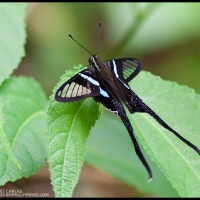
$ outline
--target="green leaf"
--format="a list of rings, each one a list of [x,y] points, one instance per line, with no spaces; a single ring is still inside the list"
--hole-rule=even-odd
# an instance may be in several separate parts
[[[46,116],[45,112],[46,106],[46,99],[40,87],[34,80],[30,78],[20,77],[12,77],[5,81],[0,88],[0,99],[3,105],[2,108],[3,113],[0,111],[0,135],[1,141],[0,146],[1,152],[0,157],[1,161],[0,166],[0,185],[2,185],[9,181],[14,181],[20,178],[24,177],[28,177],[36,172],[45,164],[45,160],[47,156],[46,146],[45,127],[45,122]]]
[[[22,58],[25,54],[24,50],[24,46],[26,39],[25,24],[26,10],[27,4],[25,3],[1,3],[0,6],[0,31],[1,29],[0,38],[0,72],[1,70],[0,77],[0,85],[5,79],[9,77],[13,70],[17,68]]]
[[[196,197],[200,196],[200,174],[199,155],[194,150],[189,147],[170,132],[161,127],[154,119],[146,114],[138,114],[132,115],[128,114],[133,123],[135,130],[137,136],[150,157],[159,167],[164,173],[174,187],[182,197]],[[200,148],[199,142],[200,138],[199,134],[200,126],[199,120],[200,116],[200,95],[195,94],[194,90],[185,86],[181,86],[176,83],[162,80],[158,77],[153,76],[149,73],[142,72],[132,83],[131,86],[133,89],[150,108],[151,108],[169,125],[185,138]]]
[[[53,90],[53,94],[50,98],[48,113],[47,125],[48,129],[48,160],[50,171],[51,176],[51,180],[55,193],[56,197],[71,197],[74,189],[77,183],[81,168],[83,164],[84,160],[85,145],[88,134],[92,126],[94,126],[96,119],[98,119],[100,115],[101,111],[98,104],[94,100],[90,98],[81,101],[77,101],[72,103],[64,103],[56,102],[54,99],[55,92],[61,84],[80,71],[80,69],[71,71],[67,71],[66,74],[61,77],[61,80],[58,84]]]
[[[136,186],[139,190],[161,196],[168,197],[178,196],[170,185],[163,175],[152,162],[148,161],[153,171],[153,180],[149,183],[146,181],[148,176],[144,168],[135,155],[133,146],[126,129],[121,127],[116,119],[109,119],[104,115],[105,120],[101,119],[93,130],[87,144],[87,150],[86,159],[87,163],[97,166],[102,169],[121,179],[131,185]],[[181,197],[198,197],[200,194],[198,189],[200,186],[199,176],[200,178],[199,156],[194,150],[189,147],[170,132],[161,127],[154,119],[146,114],[137,113],[132,116],[128,111],[127,114],[133,126],[134,131],[139,141],[147,152],[150,157],[164,173],[173,186],[178,192]],[[130,85],[134,92],[168,124],[184,137],[199,147],[199,134],[200,126],[199,122],[200,114],[200,96],[194,93],[194,90],[181,86],[176,83],[163,80],[146,72],[141,72],[131,83]],[[102,128],[107,121],[108,126]]]
[[[3,129],[3,123],[4,125],[3,116],[2,107],[3,105],[1,101],[0,102],[0,144],[1,152],[4,151],[5,155],[6,153],[9,158],[13,163],[14,164],[15,164],[17,168],[21,170],[21,167],[14,154],[13,154],[11,149],[10,146],[9,141],[8,143],[6,135]]]

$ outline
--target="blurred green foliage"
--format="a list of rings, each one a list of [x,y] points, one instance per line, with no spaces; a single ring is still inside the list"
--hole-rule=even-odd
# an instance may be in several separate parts
[[[17,74],[23,74],[32,76],[39,81],[46,92],[47,96],[52,95],[52,90],[60,79],[60,77],[67,69],[71,69],[76,64],[88,64],[88,59],[90,55],[69,38],[67,34],[70,34],[85,47],[90,51],[95,53],[98,38],[97,29],[97,24],[102,21],[100,46],[98,54],[102,60],[124,57],[135,57],[140,59],[143,63],[143,70],[149,71],[156,75],[160,76],[164,79],[178,82],[179,84],[186,85],[194,89],[198,94],[200,91],[200,84],[198,84],[200,71],[200,28],[199,24],[200,14],[199,10],[200,8],[200,3],[94,3],[31,3],[29,6],[27,22],[27,35],[26,56],[20,66],[15,72]],[[176,190],[171,192],[176,196]]]
[[[200,84],[198,84],[200,71],[200,28],[199,24],[200,14],[199,10],[200,8],[200,3],[102,3],[31,3],[29,6],[27,23],[28,39],[26,48],[27,55],[16,72],[27,74],[35,77],[42,85],[45,89],[48,96],[52,94],[52,90],[65,70],[70,69],[76,64],[88,64],[88,59],[90,55],[71,40],[68,36],[69,33],[84,46],[92,52],[96,52],[97,38],[97,24],[102,20],[100,47],[98,53],[102,60],[131,56],[139,58],[143,63],[143,70],[146,70],[167,80],[172,80],[184,85],[194,88],[199,94],[200,90]],[[147,8],[147,19],[143,20],[142,15],[139,19],[143,21],[138,25],[136,22],[138,13],[142,13]],[[125,37],[128,37],[128,41],[122,51],[116,51],[120,46]]]
[[[51,176],[52,183],[56,197],[71,197],[75,187],[79,179],[80,173],[85,159],[85,151],[86,141],[91,128],[95,125],[96,121],[100,118],[102,111],[102,105],[100,110],[99,105],[91,98],[87,98],[82,100],[68,103],[61,103],[54,100],[55,93],[62,84],[82,70],[84,66],[80,66],[80,68],[77,67],[76,70],[68,70],[67,73],[62,76],[60,81],[54,89],[53,93],[50,98],[48,109],[47,118],[48,142],[48,161],[49,169]]]
[[[47,99],[40,86],[35,80],[29,77],[19,76],[11,76],[13,70],[17,68],[23,57],[25,56],[24,45],[26,41],[26,27],[25,29],[26,21],[26,13],[27,3],[0,3],[0,27],[1,31],[0,36],[0,102],[0,152],[1,150],[0,159],[0,184],[1,186],[10,181],[15,181],[24,177],[29,177],[34,174],[45,164],[45,160],[47,156],[47,152],[45,132],[46,108]]]

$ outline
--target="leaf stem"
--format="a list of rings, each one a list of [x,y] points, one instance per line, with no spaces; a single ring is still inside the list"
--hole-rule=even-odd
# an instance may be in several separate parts
[[[136,18],[132,24],[129,28],[127,32],[125,33],[123,38],[119,42],[119,43],[115,45],[112,49],[113,49],[113,51],[109,51],[106,56],[106,57],[110,59],[110,58],[114,58],[119,57],[119,56],[127,47],[127,46],[130,42],[133,37],[135,37],[136,34],[144,22],[148,17],[155,9],[159,5],[161,4],[157,3],[149,3],[145,10],[143,11],[142,12],[140,8],[138,8],[138,12],[136,16]]]

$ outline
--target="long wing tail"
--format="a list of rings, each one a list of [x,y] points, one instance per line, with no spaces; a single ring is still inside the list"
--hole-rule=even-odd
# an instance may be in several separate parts
[[[126,128],[129,133],[129,134],[134,145],[135,150],[137,155],[143,164],[147,171],[149,175],[149,177],[148,181],[151,181],[152,177],[152,172],[142,153],[135,137],[133,131],[132,127],[130,122],[122,105],[118,101],[114,100],[112,100],[114,107],[116,111],[116,114],[120,117]]]
[[[131,94],[129,100],[130,100],[129,105],[132,108],[131,113],[138,112],[148,113],[150,115],[161,125],[165,128],[170,131],[186,144],[193,149],[200,155],[200,149],[196,146],[187,140],[179,134],[167,124],[152,110],[132,91],[131,90]]]

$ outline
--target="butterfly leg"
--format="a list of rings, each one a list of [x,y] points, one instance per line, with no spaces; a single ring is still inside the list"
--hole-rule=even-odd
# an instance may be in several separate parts
[[[134,93],[132,91],[131,98],[130,96],[131,101],[130,103],[135,112],[141,112],[146,113],[150,115],[161,125],[165,128],[170,131],[186,144],[193,149],[200,155],[200,149],[196,146],[190,142],[180,135],[168,125],[152,110]]]
[[[152,178],[152,172],[142,153],[135,137],[133,131],[131,124],[122,105],[117,101],[115,100],[113,100],[113,104],[115,108],[117,114],[121,119],[129,133],[129,134],[134,145],[135,150],[137,155],[143,164],[147,171],[149,175],[149,180],[148,180],[149,182]]]

